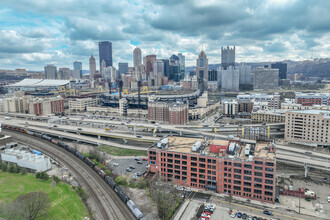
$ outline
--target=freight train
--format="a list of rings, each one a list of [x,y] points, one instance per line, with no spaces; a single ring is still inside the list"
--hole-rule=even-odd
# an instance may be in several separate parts
[[[103,170],[92,161],[81,153],[73,148],[62,142],[56,140],[44,134],[37,132],[33,132],[23,128],[21,128],[10,126],[3,125],[1,126],[5,129],[17,131],[23,133],[29,134],[29,135],[44,139],[68,151],[73,154],[84,162],[106,181],[105,182],[116,192],[116,193],[127,206],[131,211],[137,219],[141,219],[144,216],[142,212],[138,209],[134,203],[125,193],[115,182],[111,177],[106,174]]]

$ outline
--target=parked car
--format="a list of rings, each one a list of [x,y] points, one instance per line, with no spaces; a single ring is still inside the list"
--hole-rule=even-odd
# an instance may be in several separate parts
[[[78,128],[76,129],[81,131],[82,129],[83,128]]]
[[[238,211],[237,218],[241,218],[242,217],[242,213],[240,211],[239,213]]]
[[[327,199],[328,202],[330,202],[330,196],[328,196]]]
[[[252,220],[252,216],[248,216],[248,220]]]
[[[306,151],[305,154],[312,154],[312,151]]]
[[[136,135],[137,138],[142,138],[142,136],[140,135]]]
[[[272,212],[266,210],[263,212],[265,215],[269,215],[272,216],[273,215]]]
[[[130,169],[135,169],[135,166],[131,165],[130,164]]]
[[[235,218],[236,216],[236,212],[233,212],[231,215],[232,218]]]
[[[135,158],[136,161],[140,161],[140,159],[139,158]]]
[[[115,162],[111,164],[114,166],[119,166],[119,164]]]
[[[143,164],[142,161],[137,161],[137,164]]]
[[[246,213],[243,213],[242,215],[242,219],[247,219],[247,217]]]
[[[59,127],[57,125],[53,125],[53,127]]]
[[[144,158],[141,160],[146,161],[147,161],[147,158]]]
[[[129,172],[133,171],[129,168],[126,168],[127,173],[128,172]]]

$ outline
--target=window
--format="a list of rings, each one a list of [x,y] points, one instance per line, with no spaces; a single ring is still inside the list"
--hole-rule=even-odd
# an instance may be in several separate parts
[[[201,173],[205,173],[205,170],[203,169],[199,169],[200,174]]]
[[[182,161],[183,166],[184,165],[187,165],[187,161]]]
[[[268,196],[272,196],[274,194],[271,192],[265,191],[264,195]]]
[[[234,184],[239,185],[241,185],[241,181],[235,180],[234,179]]]
[[[183,159],[187,159],[187,156],[183,155],[182,158]]]
[[[261,172],[255,172],[255,174],[254,172],[255,176],[260,176],[261,178],[262,174]]]
[[[267,178],[273,178],[273,176],[275,175],[271,174],[266,173],[265,176]]]
[[[177,164],[180,164],[180,160],[175,160],[176,165]]]
[[[197,168],[191,168],[192,173],[193,172],[197,172]]]
[[[244,176],[244,180],[251,181],[251,177],[247,176]]]
[[[253,185],[249,182],[244,182],[244,186],[252,187],[250,186]]]
[[[252,171],[246,170],[244,170],[244,174],[247,175],[252,175]]]
[[[244,192],[251,192],[251,188],[244,188]]]
[[[261,161],[255,161],[255,165],[256,164],[262,165],[264,163]]]
[[[180,159],[180,155],[176,154],[175,153],[175,158]]]
[[[169,154],[166,156],[172,158],[173,156],[173,154]]]
[[[241,173],[241,169],[234,169],[234,173]]]
[[[182,175],[186,176],[187,174],[187,172],[182,172]]]
[[[273,186],[271,186],[265,185],[265,189],[269,190],[273,190]]]
[[[201,174],[199,174],[199,178],[205,179],[205,175]]]
[[[234,178],[237,179],[241,179],[241,175],[234,175]]]
[[[254,187],[255,188],[262,188],[262,185],[260,184],[256,184],[255,182]]]
[[[241,167],[241,163],[234,163],[234,166],[237,167]]]
[[[255,170],[262,170],[262,167],[256,166],[255,165]]]
[[[167,162],[172,163],[173,163],[173,160],[172,159],[168,159]]]
[[[257,194],[261,194],[262,191],[260,190],[256,190],[255,188],[254,193]]]
[[[254,181],[260,183],[262,183],[262,178],[254,178]]]
[[[182,165],[182,170],[187,170],[187,167],[183,166]]]
[[[251,169],[252,169],[252,165],[248,164],[244,164],[244,168]]]
[[[199,167],[205,168],[205,164],[203,164],[199,163]]]
[[[273,162],[272,162],[266,162],[266,166],[272,166],[273,168],[274,164]]]
[[[199,161],[201,162],[205,162],[205,158],[200,158]]]
[[[265,183],[268,184],[273,184],[273,180],[271,180],[265,179]]]
[[[197,161],[197,157],[191,157],[191,161]]]
[[[191,165],[192,166],[197,166],[197,163],[192,162]]]

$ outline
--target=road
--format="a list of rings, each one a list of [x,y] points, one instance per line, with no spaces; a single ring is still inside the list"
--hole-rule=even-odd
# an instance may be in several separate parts
[[[106,183],[102,178],[87,165],[77,157],[63,149],[51,143],[44,140],[27,135],[16,132],[6,130],[2,133],[10,135],[19,142],[36,149],[55,159],[60,163],[67,167],[70,172],[74,175],[86,190],[89,194],[90,201],[95,212],[95,218],[108,220],[109,219],[135,219],[135,218],[130,211],[120,199],[117,195]]]

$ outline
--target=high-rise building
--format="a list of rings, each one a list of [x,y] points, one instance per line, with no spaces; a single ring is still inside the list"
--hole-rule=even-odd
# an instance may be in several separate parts
[[[278,69],[262,68],[255,68],[253,71],[254,86],[254,90],[274,90],[278,89],[279,83],[279,71]]]
[[[238,91],[239,89],[239,71],[234,68],[233,66],[229,66],[226,70],[220,70],[221,72],[221,78],[222,76],[221,83],[221,87],[223,90]]]
[[[164,76],[164,62],[161,60],[157,60],[153,62],[153,75],[158,76]]]
[[[180,71],[182,75],[185,75],[185,56],[181,54],[183,53],[178,53],[179,60],[180,66]]]
[[[239,71],[239,85],[245,85],[252,84],[252,83],[251,66],[246,66],[244,63],[240,65],[235,68]]]
[[[136,68],[140,65],[142,64],[142,53],[140,48],[135,48],[133,51],[133,66]]]
[[[196,74],[199,81],[200,82],[201,82],[204,89],[207,89],[208,87],[208,71],[209,69],[208,64],[208,60],[206,54],[205,55],[204,51],[201,51],[199,55],[197,60],[196,61]]]
[[[62,80],[66,80],[70,78],[70,70],[71,69],[67,68],[63,67],[65,68],[59,68],[58,75],[58,79]]]
[[[119,74],[127,74],[128,72],[128,63],[118,63],[118,68]]]
[[[48,65],[44,67],[45,75],[45,79],[57,79],[57,67],[53,65],[49,65],[51,64]]]
[[[162,59],[162,60],[164,64],[164,76],[169,77],[169,70],[170,72],[169,68],[170,70],[169,64],[169,60],[167,59]]]
[[[209,70],[208,75],[208,79],[209,83],[211,81],[217,81],[218,79],[218,71],[213,69],[211,70]]]
[[[104,75],[104,72],[106,68],[106,64],[105,60],[102,60],[101,64],[100,69],[101,74]]]
[[[94,57],[93,56],[92,54],[89,60],[89,67],[91,79],[92,77],[93,79],[96,72],[96,62]]]
[[[79,80],[82,76],[82,62],[76,61],[73,63],[73,67],[75,67],[72,69],[76,72],[78,72],[74,75],[76,75],[75,79],[76,79],[78,78],[78,74],[77,74],[79,71],[80,77],[79,75]]]
[[[169,80],[174,80],[175,82],[179,82],[180,80],[184,78],[184,72],[182,75],[180,68],[180,61],[178,56],[173,54],[170,58],[169,61]]]
[[[277,62],[273,64],[271,64],[271,68],[274,69],[279,69],[279,79],[286,79],[287,73],[287,64],[282,62]]]
[[[150,73],[154,72],[153,71],[153,62],[157,59],[156,56],[157,55],[146,55],[148,56],[144,57],[143,61],[146,68],[146,77],[148,78]]]
[[[231,49],[228,45],[227,48],[223,47],[221,47],[221,65],[224,70],[225,70],[230,66],[235,66],[235,46],[232,48]]]
[[[103,41],[105,42],[99,42],[99,56],[100,70],[102,66],[102,64],[101,66],[103,59],[105,62],[105,67],[112,66],[113,66],[112,55],[112,43],[108,41]]]

